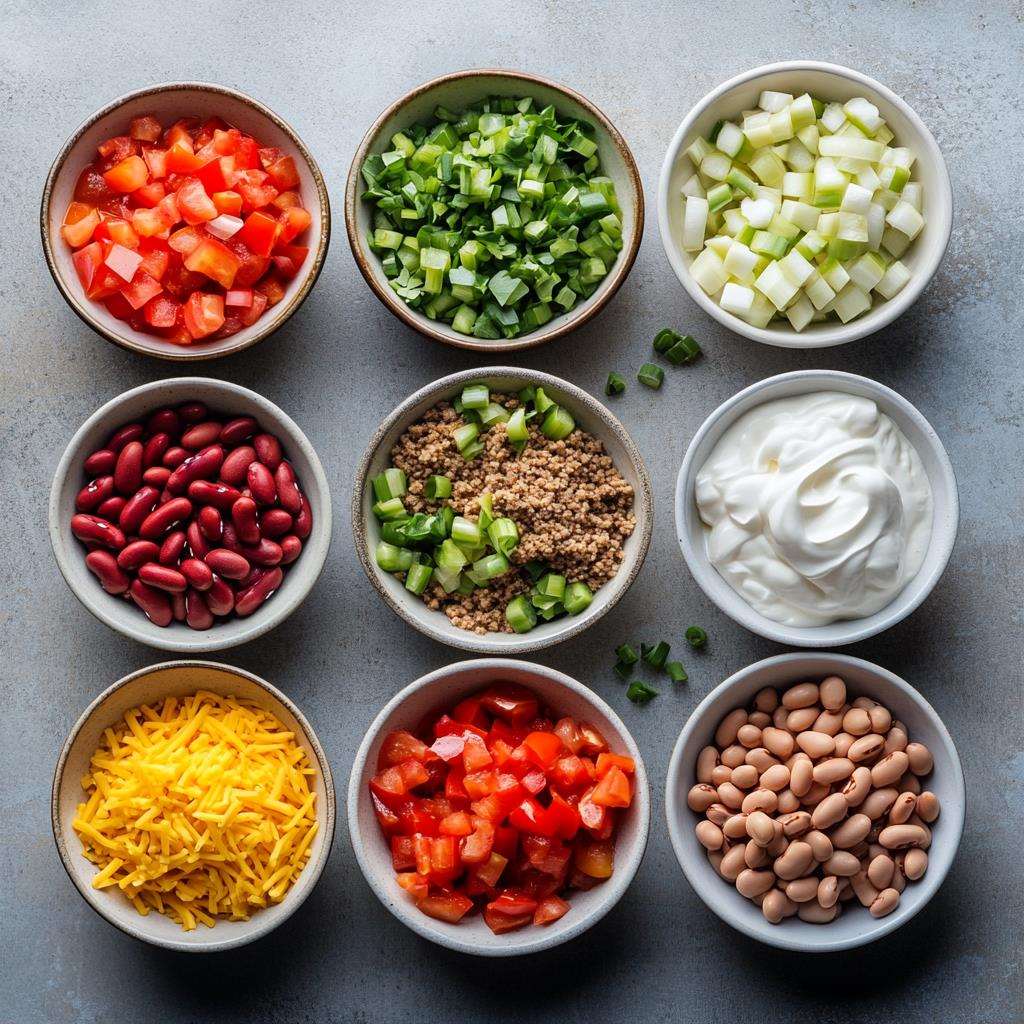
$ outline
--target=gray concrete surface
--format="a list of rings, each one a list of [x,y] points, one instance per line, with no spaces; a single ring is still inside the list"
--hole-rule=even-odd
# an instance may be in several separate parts
[[[252,3],[115,5],[4,0],[0,5],[0,98],[6,117],[0,161],[5,231],[0,269],[2,577],[0,656],[0,1022],[265,1022],[572,1021],[1011,1022],[1023,1020],[1021,839],[1024,803],[1021,615],[1024,391],[1021,288],[1020,143],[1024,17],[1020,3],[841,2],[745,4],[544,2],[372,4]],[[303,607],[274,633],[220,659],[259,671],[298,700],[324,739],[342,790],[355,748],[372,716],[399,686],[457,656],[406,628],[374,595],[351,551],[347,508],[355,460],[378,421],[411,390],[440,375],[486,361],[427,342],[401,325],[375,300],[354,267],[341,224],[342,185],[354,147],[374,116],[404,90],[441,72],[469,66],[508,65],[562,79],[593,99],[620,127],[638,159],[650,203],[666,143],[691,104],[720,81],[758,63],[800,55],[835,60],[874,75],[908,99],[932,128],[947,157],[957,204],[952,242],[939,274],[917,305],[887,331],[844,348],[804,354],[759,347],[717,327],[691,303],[668,270],[652,215],[634,272],[609,309],[586,328],[522,359],[598,393],[608,369],[635,372],[661,325],[684,327],[702,341],[708,357],[692,368],[671,370],[657,395],[635,385],[614,406],[648,458],[657,500],[655,537],[645,571],[621,605],[585,637],[539,658],[588,682],[621,712],[645,752],[659,809],[670,748],[691,708],[724,675],[781,649],[746,633],[711,607],[690,579],[673,536],[671,494],[682,452],[701,421],[717,404],[751,381],[794,368],[834,367],[879,378],[918,405],[944,440],[960,480],[963,522],[951,565],[931,598],[901,626],[849,650],[904,675],[934,703],[960,745],[971,799],[965,838],[952,874],[929,908],[894,936],[862,951],[810,959],[769,950],[736,934],[705,909],[678,870],[659,811],[639,876],[618,908],[581,940],[537,959],[491,964],[446,952],[416,938],[376,903],[354,862],[342,817],[331,862],[309,902],[277,933],[248,949],[215,958],[186,958],[139,945],[96,917],[76,894],[57,861],[47,816],[51,773],[60,742],[87,702],[111,681],[162,656],[112,633],[79,606],[56,571],[45,530],[45,501],[58,456],[76,427],[96,406],[127,387],[184,371],[121,351],[87,330],[63,304],[45,269],[37,237],[37,205],[47,166],[66,135],[89,113],[123,91],[160,81],[195,77],[238,87],[264,100],[294,123],[327,174],[337,219],[325,273],[303,309],[280,334],[250,352],[197,368],[264,392],[298,420],[325,461],[337,508],[334,544],[324,577]],[[612,648],[625,638],[675,637],[692,621],[709,629],[708,653],[687,659],[691,682],[639,709],[629,704],[611,670]]]

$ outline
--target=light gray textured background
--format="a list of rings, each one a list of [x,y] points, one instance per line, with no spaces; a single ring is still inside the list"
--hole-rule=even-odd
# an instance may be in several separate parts
[[[220,1022],[528,1020],[580,1021],[1009,1022],[1023,1020],[1021,839],[1024,816],[1021,611],[1024,387],[1020,141],[1024,15],[1018,2],[614,3],[562,2],[369,4],[255,3],[116,5],[0,2],[0,102],[6,116],[0,163],[5,230],[0,267],[3,571],[0,695],[0,1022]],[[281,930],[246,950],[207,959],[174,955],[133,942],[90,912],[61,870],[50,832],[47,799],[56,752],[72,723],[99,689],[162,655],[115,635],[79,606],[56,571],[45,530],[45,502],[58,455],[80,422],[103,401],[134,385],[189,370],[123,352],[89,331],[63,304],[45,268],[38,243],[37,206],[47,167],[64,138],[88,114],[120,93],[155,82],[189,78],[221,82],[262,99],[297,127],[327,176],[336,218],[333,244],[319,286],[286,328],[251,352],[192,368],[257,389],[295,416],[324,459],[336,506],[334,544],[324,576],[304,607],[271,635],[219,659],[258,671],[288,692],[308,714],[328,749],[342,798],[353,753],[371,718],[396,688],[457,656],[407,628],[375,596],[351,550],[347,509],[355,460],[379,420],[413,389],[443,374],[487,361],[423,340],[386,313],[355,270],[341,223],[342,186],[357,141],[379,111],[409,88],[446,70],[485,65],[524,68],[564,81],[590,97],[619,126],[639,162],[649,202],[647,231],[635,269],[610,308],[583,330],[521,359],[598,393],[609,368],[634,373],[658,328],[669,323],[697,335],[708,357],[692,368],[670,369],[657,395],[635,384],[613,405],[647,457],[657,501],[655,538],[643,574],[621,605],[585,637],[539,658],[588,682],[620,711],[645,752],[657,807],[646,861],[620,906],[580,941],[530,960],[489,963],[446,952],[414,937],[377,904],[356,866],[342,819],[330,864],[309,902]],[[917,685],[945,718],[963,757],[971,802],[960,859],[930,907],[894,936],[862,951],[811,959],[765,949],[721,924],[689,890],[670,848],[660,809],[668,753],[690,709],[725,675],[781,648],[748,634],[709,606],[689,577],[673,535],[671,496],[684,448],[707,413],[739,388],[776,372],[817,366],[855,371],[892,385],[920,408],[944,440],[960,481],[963,521],[951,565],[933,595],[907,622],[849,651],[880,663]],[[673,131],[692,104],[719,82],[753,65],[799,56],[835,60],[875,76],[906,98],[928,123],[946,154],[957,204],[952,242],[938,276],[915,307],[886,332],[842,348],[804,354],[760,347],[716,326],[690,302],[668,269],[652,210],[660,161]],[[688,658],[691,682],[640,710],[630,705],[611,671],[612,647],[626,638],[674,638],[695,621],[712,635],[707,654]]]

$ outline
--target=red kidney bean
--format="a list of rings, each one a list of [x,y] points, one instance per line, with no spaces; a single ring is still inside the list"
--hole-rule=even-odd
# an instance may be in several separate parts
[[[245,577],[236,581],[238,593],[247,589],[263,578],[268,570],[260,567],[253,567]]]
[[[220,431],[219,438],[222,443],[233,447],[250,438],[256,431],[258,424],[254,418],[247,416],[243,416],[234,419],[224,424]]]
[[[229,510],[232,506],[241,496],[241,492],[235,488],[225,484],[213,482],[209,480],[196,480],[188,485],[188,494],[195,502],[205,505],[212,505],[225,511]]]
[[[263,505],[273,505],[277,500],[278,496],[274,476],[266,466],[260,462],[254,462],[249,467],[247,473],[247,481],[249,489],[254,500]]]
[[[220,511],[213,506],[207,505],[200,509],[197,520],[201,532],[206,540],[219,544],[222,538],[223,530],[223,519]]]
[[[159,559],[161,548],[152,541],[138,540],[127,544],[117,555],[117,563],[124,570],[137,570],[142,564]]]
[[[173,499],[175,496],[170,490],[165,487],[162,491],[157,505],[162,505]]]
[[[188,524],[186,532],[188,544],[191,553],[195,558],[202,559],[206,556],[210,549],[209,545],[204,537],[200,527],[198,521],[194,520]]]
[[[245,482],[248,468],[251,463],[256,460],[256,452],[250,445],[244,445],[234,449],[225,458],[220,471],[220,479],[226,484],[237,486]]]
[[[283,508],[294,516],[298,516],[302,509],[302,495],[297,485],[295,475],[292,467],[286,460],[282,460],[274,474],[275,483],[277,491],[278,502]]]
[[[279,541],[282,551],[281,565],[288,565],[295,561],[301,553],[303,545],[301,540],[298,536],[291,534],[283,538]]]
[[[173,526],[190,515],[193,507],[189,499],[182,497],[177,497],[162,505],[148,515],[141,525],[139,531],[140,537],[144,539],[157,539]]]
[[[231,506],[231,516],[238,538],[245,544],[258,544],[261,539],[260,527],[257,517],[257,507],[252,498],[240,497]]]
[[[252,441],[258,460],[272,472],[276,470],[283,457],[282,449],[278,438],[271,434],[263,433],[256,436]]]
[[[150,562],[140,567],[138,571],[138,578],[149,585],[171,593],[180,593],[185,591],[188,585],[186,577],[179,571],[171,567]]]
[[[106,447],[116,453],[120,452],[123,447],[131,441],[135,441],[142,437],[144,430],[142,423],[130,423],[118,429],[110,438]]]
[[[122,570],[114,556],[109,551],[97,550],[86,555],[85,562],[90,571],[95,575],[106,592],[113,595],[119,595],[125,593],[129,588],[131,581],[127,574]]]
[[[254,564],[264,566],[272,566],[277,565],[281,562],[283,555],[282,548],[278,543],[267,538],[262,538],[257,545],[243,545],[240,550],[242,555]]]
[[[181,445],[187,449],[200,450],[217,442],[221,432],[221,425],[217,421],[209,420],[190,427],[181,435]]]
[[[236,552],[223,548],[210,550],[204,559],[209,568],[219,575],[231,579],[243,579],[250,570],[250,565],[247,559]]]
[[[215,575],[211,585],[205,596],[207,605],[214,615],[222,616],[227,615],[233,610],[235,601],[234,591],[226,582]]]
[[[143,482],[162,489],[165,488],[171,474],[171,470],[164,466],[152,466],[143,472]]]
[[[245,617],[253,613],[275,592],[282,582],[283,576],[282,569],[274,568],[254,584],[237,595],[235,606],[235,613],[241,617]]]
[[[170,595],[171,601],[173,619],[178,622],[184,622],[186,617],[186,598],[184,593],[175,593]]]
[[[154,509],[161,493],[152,486],[144,485],[127,501],[119,516],[118,522],[121,529],[128,535],[137,534],[143,522]]]
[[[300,494],[301,500],[301,510],[295,519],[295,535],[300,539],[304,540],[309,537],[312,529],[313,521],[311,507],[308,500],[305,495]]]
[[[152,435],[165,433],[176,439],[181,433],[181,422],[177,413],[172,408],[162,408],[151,415],[147,422],[147,430]]]
[[[237,536],[233,523],[225,521],[222,536],[222,546],[232,551],[239,553],[243,553],[243,546]]]
[[[282,509],[272,508],[265,511],[260,518],[260,530],[262,534],[275,539],[286,534],[293,528],[293,517]]]
[[[198,453],[187,458],[173,471],[167,485],[169,490],[176,494],[184,493],[191,482],[201,479],[210,479],[217,475],[224,458],[224,451],[218,444],[203,449]]]
[[[116,460],[116,453],[108,449],[101,449],[94,452],[86,458],[83,468],[85,473],[91,477],[112,475]]]
[[[184,423],[191,424],[197,423],[206,418],[208,409],[205,404],[199,401],[181,404],[177,409],[177,414]]]
[[[114,481],[115,487],[121,494],[128,496],[134,493],[140,485],[142,476],[144,447],[140,441],[134,440],[127,443],[120,451],[114,471]]]
[[[189,589],[185,597],[186,615],[186,622],[190,628],[201,631],[211,628],[214,623],[214,617],[201,593],[193,589]]]
[[[93,515],[77,514],[71,518],[70,526],[73,533],[79,540],[87,543],[92,542],[102,547],[119,550],[125,546],[126,540],[124,533],[117,527],[105,520]]]
[[[213,572],[205,562],[193,557],[185,559],[179,567],[179,571],[186,579],[190,586],[200,591],[209,590],[212,585],[214,578]]]
[[[187,450],[179,446],[175,446],[168,449],[164,454],[161,461],[163,466],[167,467],[173,470],[182,464],[189,455]]]
[[[148,585],[140,579],[135,579],[131,584],[129,591],[133,600],[153,623],[158,626],[165,627],[169,625],[173,618],[172,605],[168,594],[158,589]]]
[[[143,451],[143,465],[146,469],[159,465],[164,455],[171,445],[171,436],[166,433],[159,433],[150,437],[145,443]]]
[[[126,498],[119,496],[112,496],[100,504],[95,510],[95,514],[100,517],[109,521],[113,521],[118,519],[126,503]]]
[[[75,504],[76,509],[81,512],[91,512],[114,494],[114,477],[109,475],[100,477],[91,481],[78,492]]]
[[[177,565],[183,553],[187,536],[185,532],[179,529],[172,532],[165,538],[159,549],[158,560],[161,564],[172,566]]]

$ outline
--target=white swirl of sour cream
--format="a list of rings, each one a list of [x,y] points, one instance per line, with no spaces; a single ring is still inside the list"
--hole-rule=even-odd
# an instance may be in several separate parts
[[[722,435],[696,477],[695,497],[702,520],[711,528],[706,535],[708,557],[721,575],[746,602],[769,619],[786,625],[808,627],[871,615],[886,606],[920,569],[930,541],[933,511],[932,490],[919,455],[889,417],[872,400],[838,392],[819,392],[765,402],[743,415]]]

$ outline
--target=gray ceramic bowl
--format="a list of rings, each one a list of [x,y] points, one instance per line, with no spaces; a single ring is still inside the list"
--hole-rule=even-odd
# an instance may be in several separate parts
[[[320,576],[330,546],[332,513],[329,486],[319,458],[299,426],[272,402],[252,391],[230,382],[198,377],[184,377],[153,382],[130,390],[106,403],[88,418],[71,440],[57,468],[51,490],[49,509],[49,534],[57,563],[72,592],[97,618],[124,635],[153,647],[188,654],[216,651],[239,645],[266,633],[290,615],[306,597]],[[213,412],[254,416],[263,428],[279,437],[315,517],[312,531],[298,559],[287,569],[280,589],[251,616],[220,621],[208,631],[198,632],[177,621],[164,629],[152,624],[134,604],[105,592],[84,562],[85,549],[71,533],[70,524],[78,491],[84,484],[83,462],[117,428],[164,406],[192,400],[203,400]]]
[[[725,680],[698,705],[685,725],[673,751],[666,781],[666,811],[671,841],[685,875],[699,897],[726,923],[755,939],[780,948],[805,952],[833,952],[861,946],[891,933],[916,915],[939,889],[955,858],[965,822],[966,795],[963,771],[954,743],[938,714],[914,688],[891,672],[871,663],[844,655],[806,652],[781,655],[752,664]],[[765,919],[759,907],[738,893],[713,867],[693,831],[700,818],[687,807],[686,794],[695,782],[695,766],[699,751],[710,742],[720,720],[732,709],[746,706],[763,686],[784,687],[803,681],[816,681],[833,674],[844,678],[851,696],[866,696],[885,705],[907,727],[910,740],[926,744],[934,757],[934,769],[926,784],[941,800],[941,814],[934,826],[926,874],[916,882],[908,882],[896,911],[878,920],[856,903],[835,921],[822,926],[792,918],[774,926]]]
[[[441,378],[415,392],[386,418],[374,435],[358,466],[352,502],[352,521],[356,550],[368,578],[389,606],[408,623],[439,642],[470,652],[513,655],[538,650],[579,635],[605,614],[621,599],[640,571],[649,546],[653,522],[653,503],[650,479],[639,450],[617,418],[591,395],[563,379],[537,371],[498,366],[463,371]],[[621,475],[633,487],[636,528],[624,545],[624,556],[617,575],[596,592],[592,604],[582,613],[540,624],[526,634],[490,633],[480,635],[455,627],[443,612],[432,610],[394,576],[379,569],[372,553],[380,536],[374,515],[370,481],[389,465],[391,449],[403,432],[439,402],[458,395],[467,383],[484,380],[494,388],[517,391],[528,385],[542,386],[549,395],[568,409],[579,426],[601,441]]]
[[[63,866],[82,897],[102,917],[132,937],[173,950],[194,953],[217,952],[242,946],[272,931],[295,912],[315,886],[327,862],[333,842],[336,814],[336,799],[329,761],[310,724],[286,695],[257,676],[238,668],[205,661],[176,661],[154,665],[125,676],[97,697],[78,720],[63,746],[55,770],[51,798],[51,817],[54,837]],[[81,854],[81,843],[72,826],[78,804],[86,798],[80,783],[105,729],[118,721],[129,709],[168,697],[190,694],[200,689],[251,700],[274,715],[287,728],[293,731],[317,772],[314,785],[319,829],[311,843],[309,860],[281,903],[255,911],[248,921],[219,920],[211,930],[201,926],[187,933],[169,918],[154,912],[142,917],[116,887],[97,890],[90,885],[97,868]]]
[[[501,69],[464,70],[441,76],[411,90],[385,110],[369,129],[357,150],[347,180],[345,200],[346,227],[356,264],[374,293],[395,316],[425,336],[456,347],[493,352],[505,352],[533,347],[561,336],[590,320],[606,305],[630,273],[643,235],[644,201],[639,171],[627,144],[610,120],[586,98],[565,86],[536,75]],[[372,206],[361,198],[364,187],[360,169],[369,155],[385,151],[394,133],[429,118],[439,104],[458,110],[492,95],[534,97],[544,104],[552,104],[562,113],[593,123],[603,173],[613,180],[622,211],[623,247],[610,271],[591,297],[537,330],[511,340],[484,340],[462,335],[444,323],[432,320],[406,305],[389,286],[378,256],[366,245],[373,214]]]
[[[650,821],[650,792],[640,750],[621,720],[607,703],[577,680],[539,664],[502,658],[463,661],[437,670],[416,680],[392,698],[372,722],[357,752],[350,777],[347,806],[350,838],[358,862],[373,892],[393,915],[422,937],[460,952],[486,957],[503,957],[538,952],[574,939],[600,920],[620,899],[636,875],[646,847]],[[609,880],[589,891],[572,893],[569,913],[545,928],[532,926],[504,935],[494,935],[478,914],[455,925],[423,915],[396,881],[389,845],[376,820],[368,785],[376,770],[377,757],[384,738],[394,729],[415,729],[427,714],[444,709],[497,681],[514,682],[530,688],[557,713],[590,723],[602,733],[613,751],[633,757],[636,767],[634,803],[622,819],[616,838],[614,873]]]
[[[249,348],[275,331],[299,308],[317,280],[325,259],[330,236],[330,210],[328,194],[320,169],[292,127],[262,103],[236,90],[206,83],[186,82],[155,85],[123,95],[90,116],[66,141],[51,167],[43,190],[40,224],[44,256],[57,287],[75,314],[109,341],[141,354],[177,361],[193,361],[217,357]],[[265,145],[275,146],[296,157],[303,201],[313,218],[311,226],[300,241],[311,248],[301,273],[289,282],[284,298],[251,326],[227,338],[181,346],[154,335],[136,331],[126,323],[111,316],[103,305],[86,298],[72,263],[72,252],[60,236],[60,226],[82,169],[94,159],[97,145],[109,137],[126,133],[130,118],[149,113],[166,125],[183,116],[217,116],[253,135]]]

